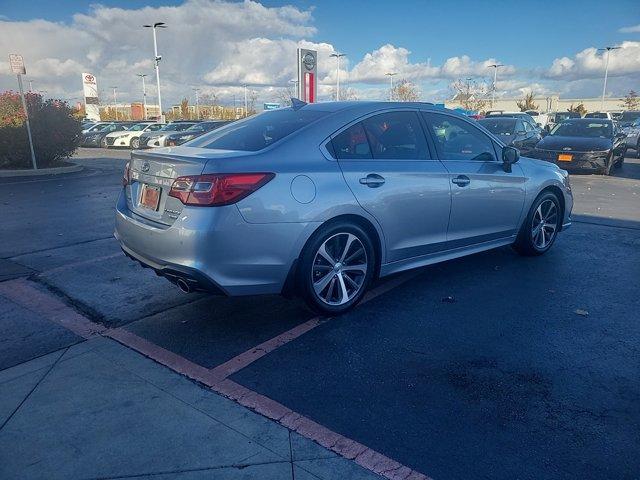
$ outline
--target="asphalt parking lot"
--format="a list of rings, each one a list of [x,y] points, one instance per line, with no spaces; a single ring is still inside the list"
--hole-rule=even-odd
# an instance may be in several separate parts
[[[59,177],[0,179],[0,203],[3,213],[0,249],[0,282],[25,281],[102,327],[132,334],[198,367],[217,372],[225,370],[229,379],[323,426],[435,479],[489,478],[500,479],[638,478],[640,467],[640,368],[640,160],[629,158],[615,176],[575,176],[571,178],[575,201],[573,226],[561,234],[551,252],[539,258],[522,258],[506,247],[397,276],[379,285],[371,299],[348,314],[335,319],[316,319],[298,300],[276,297],[223,298],[184,293],[123,256],[113,236],[113,209],[128,151],[81,150],[77,158],[85,170]],[[0,371],[82,341],[77,334],[43,319],[0,293]]]

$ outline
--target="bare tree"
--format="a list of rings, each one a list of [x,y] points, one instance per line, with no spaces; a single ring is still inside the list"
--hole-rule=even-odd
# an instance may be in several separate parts
[[[535,104],[534,99],[534,95],[532,91],[523,97],[523,99],[516,102],[517,107],[523,112],[530,110],[537,110],[539,106]]]
[[[628,94],[625,97],[621,106],[626,110],[636,110],[640,109],[640,98],[634,90],[630,90]]]
[[[188,119],[189,117],[189,102],[187,98],[183,98],[181,101],[180,106],[180,112],[183,120],[184,119]]]
[[[350,87],[341,87],[340,92],[340,101],[355,101],[359,100],[358,91]],[[331,87],[329,92],[329,96],[332,100],[336,100],[336,91],[335,87]]]
[[[289,84],[284,87],[280,88],[276,93],[276,97],[281,104],[285,106],[291,106],[291,98],[297,98],[297,93],[293,85]]]
[[[479,112],[483,110],[488,105],[488,96],[490,89],[488,85],[484,82],[480,83],[472,79],[465,79],[467,80],[458,79],[450,84],[450,88],[453,93],[453,100],[458,102],[464,109]]]
[[[569,112],[578,113],[582,118],[587,112],[587,110],[582,102],[575,106],[572,103],[568,109]]]
[[[393,101],[408,102],[418,101],[420,97],[420,92],[415,84],[412,83],[406,79],[403,79],[395,84],[391,92],[391,98]]]
[[[247,110],[246,114],[247,116],[251,115],[255,115],[257,113],[256,108],[256,102],[258,97],[258,93],[254,90],[250,90],[248,93],[247,104]]]

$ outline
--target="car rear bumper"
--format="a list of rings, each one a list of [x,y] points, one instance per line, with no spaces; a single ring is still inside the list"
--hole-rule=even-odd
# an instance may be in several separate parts
[[[170,227],[144,219],[129,209],[123,189],[117,202],[115,236],[126,254],[174,282],[179,278],[192,279],[195,289],[230,295],[278,294],[282,292],[289,273],[299,254],[310,223],[288,223],[254,224],[246,222],[235,205],[223,207],[185,207],[180,216]]]

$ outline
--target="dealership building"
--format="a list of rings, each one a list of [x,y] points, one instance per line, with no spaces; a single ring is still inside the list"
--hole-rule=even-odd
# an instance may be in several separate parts
[[[605,98],[604,103],[604,108],[602,108],[602,98],[561,98],[555,94],[548,96],[539,96],[534,98],[534,102],[537,106],[540,112],[549,112],[566,111],[572,106],[583,104],[588,112],[601,111],[614,112],[623,110],[623,104],[624,98]],[[517,105],[517,101],[522,101],[521,97],[516,98],[497,98],[493,103],[489,98],[483,110],[495,110],[516,111],[520,110]],[[444,102],[446,108],[463,108],[460,102],[460,95]]]

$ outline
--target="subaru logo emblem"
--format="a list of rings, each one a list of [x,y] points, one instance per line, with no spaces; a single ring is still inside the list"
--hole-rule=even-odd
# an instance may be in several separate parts
[[[150,170],[150,164],[148,162],[144,162],[142,166],[142,171],[146,173],[147,172]]]

